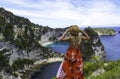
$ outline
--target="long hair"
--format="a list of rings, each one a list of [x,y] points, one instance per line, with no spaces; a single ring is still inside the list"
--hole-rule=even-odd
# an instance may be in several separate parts
[[[71,33],[70,39],[71,37],[70,44],[71,46],[77,48],[81,41],[81,37],[79,36],[80,30],[78,26],[76,25],[71,25],[70,28],[70,35]]]

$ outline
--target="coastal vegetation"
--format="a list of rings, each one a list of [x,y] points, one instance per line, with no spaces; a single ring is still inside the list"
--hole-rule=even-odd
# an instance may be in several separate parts
[[[118,61],[114,61],[102,62],[96,62],[98,63],[94,62],[85,62],[84,65],[84,73],[85,79],[119,79],[120,77],[120,60],[116,60]]]

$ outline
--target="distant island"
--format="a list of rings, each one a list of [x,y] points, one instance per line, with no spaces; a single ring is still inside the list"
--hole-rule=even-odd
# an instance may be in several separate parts
[[[109,28],[93,28],[94,31],[99,35],[115,35],[116,33],[117,32],[113,29]]]

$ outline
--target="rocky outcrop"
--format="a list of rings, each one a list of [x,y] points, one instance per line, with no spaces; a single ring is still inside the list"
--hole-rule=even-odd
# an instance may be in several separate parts
[[[106,59],[105,55],[104,46],[102,44],[98,35],[92,28],[89,27],[85,29],[85,31],[90,37],[90,39],[88,40],[82,40],[81,45],[81,52],[83,55],[83,59],[86,60],[90,60],[94,58],[92,57],[96,57],[99,62],[99,60],[102,61],[100,60],[105,61]]]
[[[65,31],[66,28],[62,29],[60,28],[56,28],[56,29],[48,27],[49,26],[39,27],[41,26],[37,26],[33,28],[35,36],[34,40],[35,39],[38,40],[40,44],[45,43],[51,41],[57,41],[57,38],[61,35],[63,31]]]
[[[1,53],[0,57],[0,60],[3,62],[0,62],[0,68],[1,66],[0,70],[4,71],[5,72],[1,74],[3,75],[1,76],[6,77],[2,79],[10,79],[16,77],[10,74],[13,74],[14,70],[14,65],[13,67],[14,62],[16,62],[18,60],[28,59],[34,61],[34,62],[44,60],[42,59],[47,59],[53,57],[58,57],[63,56],[59,53],[56,53],[51,50],[47,48],[42,47],[40,48],[34,49],[28,52],[29,51],[23,50],[19,48],[14,45],[10,44],[10,42],[2,41],[0,41],[0,55]],[[23,69],[20,70],[23,70],[25,72],[26,69],[25,69],[23,65]],[[19,68],[19,65],[23,64],[22,63],[18,64],[15,65],[18,65],[18,68]],[[24,64],[28,64],[24,61],[25,62]],[[8,69],[9,67],[9,71]],[[17,77],[16,79],[18,79]],[[1,56],[2,55],[2,58]]]
[[[98,69],[91,74],[91,76],[97,76],[102,74],[106,71],[105,70],[104,68],[100,68]]]

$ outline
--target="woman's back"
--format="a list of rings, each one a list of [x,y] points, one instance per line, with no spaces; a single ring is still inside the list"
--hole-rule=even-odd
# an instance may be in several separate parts
[[[76,50],[79,46],[81,42],[81,36],[72,36],[71,34],[70,38],[70,42],[69,40],[70,44],[70,47],[76,48]]]

